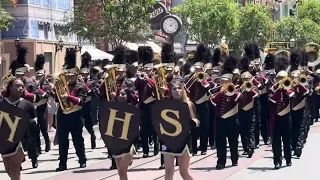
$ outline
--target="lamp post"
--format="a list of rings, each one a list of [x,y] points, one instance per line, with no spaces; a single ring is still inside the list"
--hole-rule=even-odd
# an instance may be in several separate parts
[[[60,39],[57,44],[56,42],[55,44],[56,54],[58,51],[62,51],[64,44],[62,43],[64,43],[61,37]]]
[[[290,48],[295,48],[296,46],[296,41],[293,37],[292,40],[291,38],[289,44]]]

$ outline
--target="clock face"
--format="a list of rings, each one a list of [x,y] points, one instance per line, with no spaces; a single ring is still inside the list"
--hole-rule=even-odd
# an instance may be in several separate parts
[[[166,33],[171,34],[173,34],[177,32],[179,28],[179,23],[175,18],[171,17],[167,18],[163,21],[163,29]]]

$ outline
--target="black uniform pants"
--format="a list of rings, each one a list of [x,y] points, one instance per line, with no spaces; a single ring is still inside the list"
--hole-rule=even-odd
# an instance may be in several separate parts
[[[256,97],[254,106],[255,114],[255,144],[256,146],[259,145],[260,139],[261,121],[261,108],[260,97]]]
[[[79,159],[79,163],[85,163],[86,161],[84,141],[82,134],[83,128],[83,121],[81,117],[81,110],[70,114],[63,114],[62,112],[58,112],[58,116],[57,121],[58,126],[57,133],[59,141],[59,149],[60,161],[59,166],[66,166],[68,157],[69,141],[68,136],[69,138],[69,133],[71,133],[73,142],[76,152],[77,155]]]
[[[50,141],[48,133],[48,127],[47,110],[47,106],[46,104],[38,107],[37,108],[37,113],[38,125],[37,142],[37,146],[40,153],[41,151],[41,147],[40,132],[41,132],[45,141],[46,145],[50,143]]]
[[[141,116],[141,129],[140,134],[143,151],[144,154],[148,154],[149,152],[149,143],[148,139],[152,137],[153,138],[154,146],[154,152],[159,152],[159,142],[155,132],[152,125],[151,108],[153,103],[146,104],[142,103],[140,104]]]
[[[83,110],[82,108],[83,114],[82,116],[84,120],[84,125],[86,129],[89,133],[92,136],[90,137],[95,139],[95,135],[93,127],[94,123],[92,119],[91,112],[91,101],[88,102],[86,102],[83,106]]]
[[[197,140],[199,136],[200,138],[200,145],[199,150],[203,152],[206,152],[207,150],[208,141],[209,131],[209,112],[208,103],[206,100],[206,102],[199,104],[195,104],[195,108],[196,110],[197,116],[200,122],[200,126],[191,131],[192,143],[192,152],[195,153],[197,152]]]
[[[239,122],[236,115],[226,119],[218,118],[216,120],[216,141],[217,155],[218,159],[217,164],[221,165],[225,165],[226,164],[227,154],[227,138],[229,143],[230,148],[231,156],[232,163],[237,163],[238,159],[238,146],[239,126]]]
[[[90,105],[91,103],[91,113],[93,124],[97,124],[98,122],[99,105],[99,98],[96,96],[92,96],[92,99]]]
[[[279,163],[281,163],[282,155],[282,143],[280,142],[283,142],[284,154],[284,156],[287,161],[291,161],[291,148],[290,144],[291,138],[291,116],[289,112],[287,115],[281,116],[276,115],[273,129],[272,146],[274,164]]]
[[[215,105],[214,107],[212,103],[208,103],[209,109],[209,135],[208,133],[209,139],[209,144],[210,146],[214,146],[215,140]]]
[[[22,142],[24,150],[26,150],[28,154],[28,157],[32,160],[37,160],[37,158],[39,155],[39,153],[37,145],[37,137],[39,133],[38,132],[38,126],[36,122],[30,122],[29,128],[27,133],[23,141]]]
[[[268,142],[269,138],[269,119],[270,115],[269,106],[268,95],[267,93],[265,94],[260,95],[260,103],[261,107],[260,114],[261,123],[260,124],[261,131],[261,135],[264,141],[264,142]]]
[[[249,150],[253,150],[255,146],[255,136],[254,132],[255,128],[255,117],[254,110],[253,108],[247,111],[243,111],[243,110],[239,112],[240,131],[242,145],[245,152],[246,152]]]
[[[291,145],[293,150],[297,150],[295,149],[298,148],[302,149],[304,144],[305,131],[306,123],[307,118],[306,117],[305,108],[302,108],[296,111],[291,110],[292,128],[292,138]]]

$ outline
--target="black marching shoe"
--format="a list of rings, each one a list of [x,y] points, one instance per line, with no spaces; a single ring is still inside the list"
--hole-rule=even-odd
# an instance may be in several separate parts
[[[232,166],[238,166],[238,162],[232,162]]]
[[[51,149],[51,142],[50,141],[46,143],[45,148],[45,152],[49,152]]]
[[[206,155],[208,153],[206,151],[202,151],[201,154],[202,155]]]
[[[295,150],[295,154],[299,159],[301,156],[302,152],[302,148],[298,148]]]
[[[274,169],[280,169],[281,165],[281,163],[276,163]]]
[[[149,154],[143,154],[143,158],[148,158],[149,156]]]
[[[109,170],[113,170],[118,168],[114,165],[111,165],[109,169]]]
[[[91,139],[91,149],[95,149],[96,147],[96,137],[92,136]]]
[[[36,159],[34,160],[32,160],[32,167],[34,168],[38,168],[38,160]]]
[[[159,170],[165,169],[164,165],[161,165],[159,168]]]
[[[248,151],[245,151],[241,154],[244,155],[248,155]]]
[[[248,158],[251,158],[253,156],[254,150],[248,150]]]
[[[225,165],[219,164],[217,164],[216,167],[217,170],[221,170],[225,168]]]
[[[67,167],[65,166],[59,166],[56,170],[56,172],[59,172],[67,170]]]
[[[286,164],[287,166],[291,166],[292,164],[291,160],[286,160]]]
[[[85,168],[86,167],[86,163],[80,163],[80,168]]]

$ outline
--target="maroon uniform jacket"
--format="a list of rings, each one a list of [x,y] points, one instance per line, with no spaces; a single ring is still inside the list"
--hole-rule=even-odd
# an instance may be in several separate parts
[[[238,113],[238,103],[241,94],[238,92],[236,92],[231,96],[226,95],[224,92],[219,92],[210,99],[212,103],[215,107],[216,113],[215,112],[216,117],[224,119],[226,119],[235,115]]]
[[[259,94],[258,92],[252,89],[252,90],[248,92],[244,91],[241,96],[239,101],[239,105],[240,105],[239,109],[243,111],[247,111],[253,108],[254,108],[254,103],[255,99]]]
[[[291,109],[294,111],[296,111],[301,109],[305,107],[306,103],[306,98],[309,92],[309,89],[306,87],[300,84],[299,84],[293,88],[293,90],[295,93],[295,94],[291,99]]]

